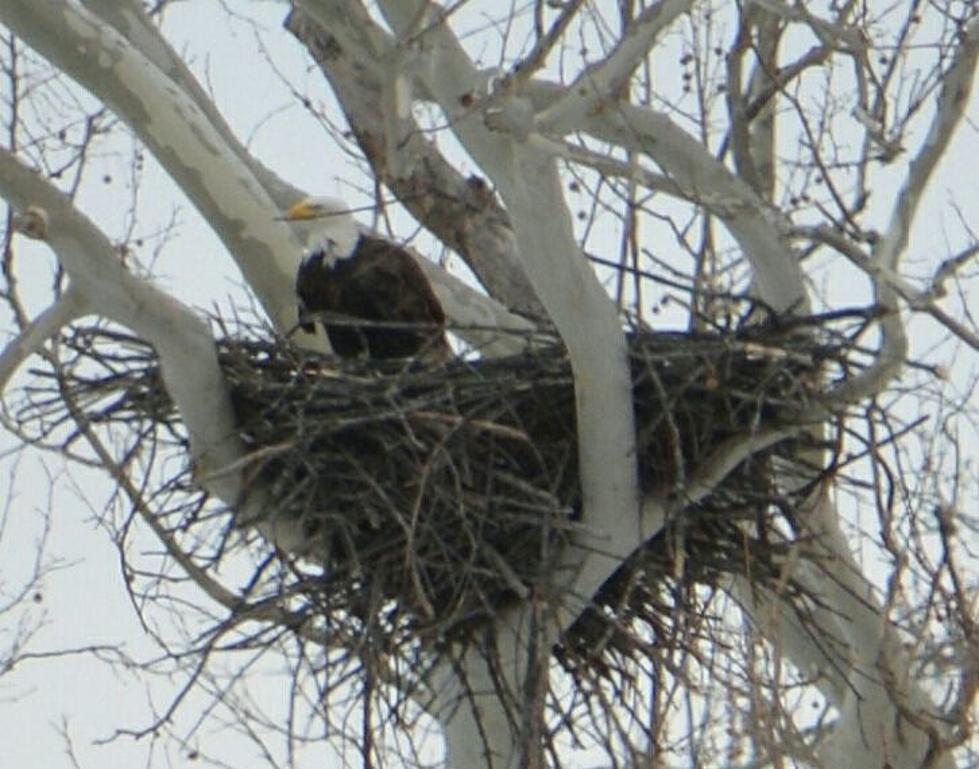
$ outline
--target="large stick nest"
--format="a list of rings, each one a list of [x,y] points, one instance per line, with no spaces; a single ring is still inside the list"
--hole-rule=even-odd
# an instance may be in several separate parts
[[[433,368],[413,363],[343,362],[302,352],[284,340],[238,329],[218,343],[243,439],[254,453],[248,472],[251,488],[262,489],[270,501],[265,514],[298,522],[307,542],[303,555],[323,571],[303,583],[318,612],[359,622],[431,644],[466,636],[507,603],[535,596],[553,599],[563,577],[556,568],[562,548],[582,532],[573,382],[568,358],[557,343],[503,359],[461,360]],[[792,493],[775,488],[771,462],[791,463],[814,484],[822,468],[799,466],[800,441],[813,440],[802,431],[749,456],[692,505],[683,503],[689,479],[707,470],[736,441],[819,412],[813,406],[828,360],[842,360],[841,347],[794,329],[757,329],[725,334],[633,334],[630,342],[640,475],[644,493],[660,496],[675,511],[667,525],[615,573],[563,640],[558,656],[572,668],[599,661],[602,652],[636,653],[635,639],[651,632],[661,644],[669,641],[666,583],[709,584],[723,573],[750,573],[754,580],[778,579],[777,559],[788,538],[769,534],[793,528],[792,509],[808,487],[804,481]],[[82,376],[80,367],[61,385],[89,404],[91,421],[154,424],[172,433],[181,429],[150,348],[132,337],[89,328],[70,343],[85,358],[96,361],[102,374]]]

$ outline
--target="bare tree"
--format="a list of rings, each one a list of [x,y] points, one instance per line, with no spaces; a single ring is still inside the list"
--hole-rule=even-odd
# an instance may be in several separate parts
[[[425,724],[437,724],[452,766],[512,767],[570,763],[580,751],[606,765],[948,767],[975,760],[976,616],[974,359],[979,333],[968,305],[978,246],[964,207],[942,235],[911,248],[942,160],[971,108],[979,42],[976,3],[596,2],[534,2],[518,8],[472,2],[293,0],[283,29],[261,36],[267,45],[300,45],[329,84],[348,127],[333,134],[373,175],[376,225],[396,199],[442,246],[464,259],[480,291],[422,259],[466,355],[457,367],[391,375],[363,362],[333,369],[321,337],[296,332],[294,277],[304,244],[275,214],[304,194],[254,157],[156,23],[167,7],[103,0],[5,0],[5,143],[0,152],[0,193],[8,202],[3,296],[15,329],[0,359],[8,428],[17,441],[106,469],[130,512],[115,527],[136,607],[162,607],[181,630],[159,641],[187,682],[147,731],[162,729],[193,689],[221,702],[275,765],[264,735],[286,734],[286,762],[302,765],[297,746],[326,739],[355,744],[364,763],[424,763]],[[242,273],[267,325],[216,318],[211,324],[131,266],[127,251],[73,203],[102,135],[133,135],[209,223]],[[516,498],[535,518],[508,531],[531,544],[516,557],[488,533],[463,560],[432,511],[484,506],[487,519]],[[357,486],[330,463],[347,452],[309,416],[312,399],[342,405],[386,456],[417,458],[408,471],[359,458]],[[248,693],[248,672],[273,653],[289,667],[290,706],[281,723],[259,714]],[[15,256],[35,238],[58,258],[49,306],[30,313]],[[909,350],[909,329],[959,355],[953,371]],[[151,570],[126,548],[134,526],[162,546],[166,558]],[[43,360],[42,386],[17,384],[15,374],[32,355]],[[390,553],[388,533],[363,534],[389,513],[403,549]],[[248,662],[226,678],[212,663],[225,652]],[[398,433],[380,435],[376,413],[390,407]],[[344,500],[364,517],[357,529],[335,512]],[[282,512],[314,480],[301,517]],[[247,569],[244,589],[221,574]],[[520,475],[536,461],[551,475]]]

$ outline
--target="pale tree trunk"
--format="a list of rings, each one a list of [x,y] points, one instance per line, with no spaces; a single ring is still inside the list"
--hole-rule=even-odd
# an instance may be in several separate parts
[[[621,47],[536,113],[528,95],[502,85],[494,95],[492,131],[461,103],[459,96],[485,89],[484,80],[441,19],[439,8],[426,2],[384,4],[387,19],[399,36],[397,46],[418,46],[419,80],[451,119],[456,134],[497,187],[513,221],[525,271],[568,348],[575,376],[584,525],[598,536],[579,542],[577,577],[566,587],[569,595],[590,596],[656,526],[642,526],[637,491],[630,380],[623,333],[612,303],[579,255],[554,164],[561,150],[552,140],[583,125],[598,104],[610,99],[669,23],[690,6],[686,1],[655,5]],[[742,236],[748,254],[757,254],[766,276],[760,289],[776,308],[787,308],[801,301],[801,274],[775,232],[729,215],[731,228]],[[520,744],[506,727],[505,706],[494,693],[473,703],[498,732],[473,733],[474,719],[462,708],[453,712],[467,723],[447,726],[450,755],[465,755],[466,746],[486,740],[490,745]],[[703,189],[689,160],[694,157],[708,174],[719,170],[702,151],[675,131],[657,131],[657,159],[691,190]],[[555,633],[569,626],[583,606],[572,604],[559,611]],[[481,681],[482,659],[466,659],[469,676]],[[503,669],[522,671],[519,656],[502,660]],[[514,766],[518,756],[504,754],[493,765]],[[643,142],[634,122],[628,126],[634,141]],[[522,645],[507,641],[504,647],[516,654]],[[679,147],[663,146],[665,137],[672,135]],[[503,631],[513,639],[520,622]],[[747,188],[739,189],[740,199],[751,198]],[[518,690],[524,685],[518,677],[511,685]]]
[[[100,12],[106,9],[120,12],[120,24],[130,23],[138,40],[131,41],[83,10],[52,0],[7,4],[0,19],[50,61],[106,102],[132,128],[216,231],[243,272],[248,283],[280,330],[287,331],[296,326],[296,306],[293,284],[303,245],[276,216],[296,192],[251,158],[229,132],[212,105],[205,107],[199,86],[186,91],[180,83],[193,83],[188,72],[174,69],[175,56],[152,26],[141,20],[135,5],[123,14],[118,4],[91,4]],[[467,321],[458,296],[461,291],[464,302],[474,303],[473,294],[442,276],[448,306]],[[489,305],[477,308],[475,320],[497,319],[506,323],[505,314]],[[297,342],[315,348],[323,340],[298,333]]]
[[[819,536],[818,564],[804,560],[791,570],[791,576],[807,587],[813,603],[803,609],[789,606],[783,599],[741,584],[735,590],[750,605],[759,628],[801,669],[819,677],[823,694],[840,711],[840,724],[818,753],[824,766],[857,769],[864,766],[925,767],[955,767],[954,759],[944,748],[950,733],[935,705],[910,674],[909,660],[898,634],[889,621],[888,608],[864,576],[842,532],[830,492],[824,489],[815,496],[806,512],[811,531]]]
[[[874,279],[883,338],[870,366],[830,394],[843,404],[879,394],[898,374],[908,351],[901,310],[913,300],[898,273],[922,194],[960,119],[972,86],[979,42],[979,21],[966,26],[956,61],[947,70],[929,135],[911,164],[887,228],[868,250],[840,242],[838,232],[796,227],[772,202],[777,186],[777,103],[770,98],[752,120],[731,100],[733,173],[666,113],[620,100],[623,89],[651,50],[696,5],[689,0],[662,0],[639,14],[618,43],[568,85],[549,82],[532,69],[499,77],[479,69],[454,34],[444,9],[425,0],[383,0],[379,4],[393,36],[353,0],[299,0],[295,6],[352,50],[322,64],[364,145],[419,220],[465,256],[491,296],[487,297],[423,262],[450,316],[455,322],[530,332],[535,325],[512,311],[547,316],[566,347],[574,376],[582,513],[575,540],[562,557],[563,601],[544,607],[539,596],[499,613],[482,643],[446,655],[427,676],[427,697],[417,697],[444,728],[451,766],[500,769],[541,765],[542,681],[546,679],[551,648],[625,559],[662,529],[668,519],[711,492],[738,463],[793,433],[793,429],[753,435],[724,446],[690,478],[681,500],[640,494],[627,341],[618,309],[582,255],[562,186],[561,161],[581,162],[611,176],[633,178],[717,217],[751,268],[753,296],[781,316],[804,314],[811,306],[793,239],[804,236],[836,247]],[[97,96],[134,131],[219,235],[279,332],[289,333],[297,323],[293,281],[302,245],[274,215],[301,192],[251,157],[183,63],[136,4],[91,0],[78,7],[50,0],[7,0],[0,5],[0,21],[56,67]],[[851,553],[829,490],[824,484],[798,513],[805,533],[818,541],[817,558],[785,565],[816,601],[803,618],[789,597],[733,580],[730,588],[761,633],[800,670],[818,674],[814,683],[841,714],[818,756],[828,767],[953,767],[948,729],[922,687],[908,676],[912,667],[883,602]],[[46,239],[70,278],[70,289],[8,346],[0,359],[0,385],[66,323],[93,312],[129,327],[155,347],[166,385],[189,430],[198,483],[233,508],[246,499],[243,469],[247,463],[209,329],[191,309],[126,271],[105,236],[50,186],[5,152],[0,153],[0,194],[17,209],[42,208],[47,217]],[[806,18],[802,11],[768,0],[752,8],[736,52],[728,58],[729,84],[745,82],[749,102],[777,89],[778,36],[784,24]],[[434,148],[418,137],[410,106],[417,101],[438,104],[460,144],[495,187],[501,208],[479,180],[454,174]],[[302,552],[302,533],[262,519],[263,491],[250,486],[240,521],[253,520],[267,538],[286,551]],[[585,152],[569,138],[577,133],[653,160],[660,174]],[[425,184],[435,184],[461,204],[449,217],[427,198],[410,193]],[[474,329],[467,338],[490,355],[509,353],[521,346]],[[748,75],[740,71],[754,28],[761,35],[756,68]],[[313,50],[317,30],[300,17],[291,28]],[[298,335],[300,346],[323,347],[315,338]]]
[[[286,226],[269,214],[278,210],[266,191],[193,100],[150,61],[135,45],[84,9],[52,0],[37,2],[13,2],[4,4],[0,20],[53,64],[92,91],[126,121],[211,224],[240,265],[245,276],[271,316],[284,329],[295,325],[296,310],[291,288],[301,248]]]
[[[560,308],[549,304],[546,293],[554,274],[545,272],[534,284],[534,262],[543,262],[551,244],[559,243],[562,254],[571,253],[569,240],[553,236],[535,240],[540,222],[530,223],[532,232],[521,231],[519,212],[541,206],[543,190],[523,197],[521,185],[512,182],[518,168],[535,170],[523,177],[539,180],[548,175],[534,164],[534,156],[562,155],[561,135],[574,130],[588,130],[595,136],[650,155],[669,173],[669,183],[722,218],[754,267],[754,286],[758,297],[777,310],[802,312],[807,306],[799,270],[788,239],[791,225],[662,115],[618,104],[615,110],[601,109],[613,97],[622,72],[631,71],[628,42],[578,80],[581,86],[555,87],[532,82],[522,94],[516,85],[502,85],[494,96],[491,124],[497,135],[488,135],[459,100],[460,95],[485,91],[485,76],[472,65],[440,19],[438,8],[420,3],[385,7],[388,19],[400,37],[392,44],[400,51],[411,50],[421,93],[436,100],[453,122],[457,134],[497,186],[512,215],[527,274],[561,331]],[[918,724],[903,723],[902,709],[920,711],[927,699],[911,682],[888,676],[890,697],[880,677],[884,672],[907,669],[882,611],[849,555],[826,496],[820,492],[812,504],[813,529],[850,576],[828,602],[839,607],[843,592],[851,597],[843,620],[831,612],[815,616],[809,630],[825,640],[826,647],[787,644],[782,648],[804,669],[836,670],[836,675],[823,676],[827,694],[845,713],[825,753],[832,761],[873,762],[885,755],[894,766],[917,766],[925,755],[928,738]],[[767,199],[773,190],[774,120],[770,106],[764,118],[754,123],[743,149],[743,160],[751,165],[755,189]],[[896,372],[904,350],[901,321],[895,314],[884,322],[888,331],[876,371],[867,374],[882,388]],[[901,209],[875,260],[892,270],[913,216]],[[767,33],[765,60],[774,62],[777,15],[759,13],[758,25]],[[629,552],[632,524],[602,516],[600,526],[624,533],[623,552]],[[649,15],[652,26],[686,9],[685,4],[660,4]],[[647,536],[655,532],[663,516],[660,505],[647,505],[642,531]],[[759,66],[752,75],[748,93],[756,95],[770,85]],[[854,678],[863,679],[874,665],[879,673],[867,678],[869,689],[842,685]],[[953,133],[947,115],[941,115],[936,136],[946,139]],[[894,307],[894,292],[886,285],[880,286],[882,306]],[[458,727],[457,745],[470,745],[478,736]],[[576,369],[579,404],[588,397],[579,365]],[[592,347],[583,359],[599,364],[594,370],[608,374]],[[594,589],[609,572],[596,565],[600,578],[584,584]],[[950,84],[950,92],[968,93],[968,82]],[[583,483],[587,484],[588,453],[582,446]],[[959,69],[971,76],[973,62],[965,55]],[[565,338],[574,359],[573,321]],[[561,191],[554,186],[543,200],[557,200]],[[506,734],[490,734],[491,745],[504,742]],[[924,184],[920,164],[912,186]],[[375,47],[385,42],[382,32],[374,34]],[[582,443],[589,444],[587,427],[581,427]],[[614,387],[615,377],[604,376],[604,386]],[[593,458],[604,457],[607,472],[609,453],[597,452]],[[500,146],[506,138],[511,142],[510,153]],[[831,651],[838,641],[846,653]],[[818,596],[814,576],[807,581]],[[935,142],[929,141],[929,155],[936,152]],[[311,14],[320,4],[308,3]],[[503,717],[488,720],[504,725]]]

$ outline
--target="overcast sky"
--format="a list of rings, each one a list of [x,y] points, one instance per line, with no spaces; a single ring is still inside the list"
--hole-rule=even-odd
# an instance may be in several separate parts
[[[0,487],[10,479],[13,487],[0,546],[0,596],[17,585],[28,566],[49,510],[52,527],[47,549],[49,563],[58,568],[48,576],[31,612],[46,623],[30,647],[35,651],[123,644],[124,652],[138,660],[156,651],[146,640],[124,589],[118,553],[100,526],[101,507],[111,490],[102,476],[63,464],[59,459],[27,452],[0,460]],[[354,186],[364,184],[353,162],[328,141],[327,131],[301,107],[285,86],[284,79],[332,111],[332,101],[318,74],[287,32],[264,35],[278,74],[256,52],[257,40],[247,23],[231,20],[217,2],[176,2],[167,13],[166,33],[187,56],[230,123],[265,163],[292,183],[311,192],[341,196],[360,206],[368,199]],[[57,661],[35,660],[0,678],[0,769],[69,769],[77,764],[85,769],[131,769],[135,766],[192,766],[189,753],[200,740],[207,751],[217,740],[226,741],[220,756],[237,769],[261,765],[253,745],[213,724],[205,727],[186,750],[164,756],[155,748],[146,764],[148,736],[138,743],[124,737],[99,746],[116,728],[144,728],[150,716],[144,678],[80,654]],[[148,163],[141,191],[139,217],[152,230],[176,212],[174,235],[159,255],[155,272],[161,284],[178,292],[181,300],[205,309],[242,300],[237,272],[222,245],[152,162]],[[961,128],[914,233],[910,253],[938,248],[945,252],[944,232],[960,230],[948,205],[951,190],[968,212],[979,212],[978,177],[974,172],[978,143],[975,122]],[[121,144],[118,158],[104,159],[111,181],[91,178],[80,201],[97,221],[116,221],[121,232],[127,203],[128,145]],[[24,244],[20,262],[22,283],[48,284],[53,263],[42,249]],[[270,33],[279,28],[287,8],[282,3],[254,3],[232,6],[246,11]],[[917,351],[932,348],[940,334],[923,323],[912,343]],[[286,700],[280,681],[257,681],[257,697]],[[933,362],[954,366],[956,345],[946,345],[933,355]],[[16,628],[9,624],[19,613],[0,615],[0,647]],[[319,751],[302,765],[320,768],[341,763]],[[970,356],[955,372],[969,380],[976,360]],[[60,730],[66,730],[77,753],[70,758]],[[153,682],[157,695],[173,685],[171,681]],[[0,452],[12,446],[6,435],[0,435]],[[52,476],[60,479],[49,498]]]

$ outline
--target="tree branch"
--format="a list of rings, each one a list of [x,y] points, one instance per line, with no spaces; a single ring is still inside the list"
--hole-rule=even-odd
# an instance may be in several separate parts
[[[86,306],[98,307],[100,314],[130,328],[151,343],[159,355],[164,382],[180,410],[190,436],[190,449],[198,471],[206,476],[237,461],[244,454],[209,326],[189,309],[147,281],[133,276],[123,265],[111,243],[93,223],[72,207],[68,198],[6,151],[0,148],[0,194],[20,211],[35,205],[47,214],[46,240],[69,275],[73,286],[68,296],[83,295]],[[219,475],[207,484],[210,491],[232,506],[239,502],[243,494],[240,473]],[[58,311],[52,309],[37,332],[53,330]],[[66,317],[73,309],[70,303],[61,311]]]
[[[924,720],[937,735],[948,731],[927,695],[913,677],[905,651],[874,590],[851,555],[849,544],[841,529],[826,486],[815,492],[802,519],[818,552],[785,567],[785,579],[792,579],[811,600],[807,601],[804,616],[782,596],[743,587],[739,592],[757,622],[764,623],[768,617],[767,637],[775,639],[800,670],[818,675],[817,683],[841,712],[831,736],[818,753],[827,766],[850,766],[856,756],[861,766],[920,767],[930,748],[931,734],[901,718],[904,708]],[[950,769],[954,765],[949,754],[939,757],[935,766]]]
[[[682,197],[696,201],[721,219],[741,247],[753,270],[753,285],[756,296],[778,312],[804,312],[808,306],[801,269],[797,257],[784,241],[791,227],[787,218],[760,198],[748,185],[707,152],[699,142],[680,128],[665,114],[625,103],[609,104],[605,95],[590,92],[589,100],[592,110],[586,111],[580,124],[552,124],[542,120],[536,124],[544,134],[562,135],[575,130],[583,130],[596,138],[649,156],[681,191]],[[552,84],[535,83],[535,101],[546,102],[563,89]]]
[[[11,0],[0,5],[0,20],[44,57],[104,101],[138,135],[207,220],[241,268],[247,280],[278,329],[286,333],[298,322],[293,282],[303,248],[286,224],[276,221],[278,207],[193,100],[182,91],[135,46],[86,9],[51,0]],[[322,335],[300,335],[297,339],[307,347],[323,347]]]
[[[479,76],[448,26],[441,22],[441,10],[427,2],[385,3],[383,7],[389,21],[398,33],[410,35],[422,28],[414,43],[426,47],[426,67],[419,73],[427,89],[452,118],[455,131],[466,148],[497,185],[511,215],[525,271],[568,348],[575,379],[585,529],[598,533],[602,545],[583,543],[585,551],[599,550],[609,555],[591,556],[577,576],[574,593],[589,597],[626,556],[639,544],[638,485],[635,463],[633,417],[631,411],[631,381],[624,338],[616,309],[578,249],[553,156],[486,128],[458,101],[459,86],[476,82]],[[572,607],[560,624],[565,627],[572,622],[581,607]]]
[[[940,270],[935,276],[928,291],[919,291],[896,272],[888,269],[866,254],[848,238],[828,227],[802,228],[795,231],[799,236],[829,245],[869,276],[877,285],[886,285],[914,311],[927,313],[952,333],[975,350],[979,351],[979,336],[936,304],[944,278]],[[879,377],[863,379],[859,387],[854,383],[848,383],[834,393],[834,397],[850,403],[876,393],[887,383],[886,370],[882,370]],[[948,270],[954,270],[954,266],[949,266]]]
[[[231,150],[243,165],[247,166],[279,209],[284,209],[307,194],[280,177],[250,153],[240,141],[184,61],[173,49],[141,5],[135,0],[82,0],[82,4],[108,24],[133,45],[179,88],[184,95],[191,99],[221,139],[224,146]]]
[[[692,5],[691,0],[662,0],[643,11],[627,28],[623,36],[611,52],[597,63],[585,68],[572,84],[562,89],[562,95],[536,114],[536,121],[544,133],[553,132],[555,127],[581,125],[587,121],[588,113],[598,108],[613,106],[627,91],[631,75],[663,33],[680,16],[689,11]]]
[[[898,376],[906,358],[908,345],[903,321],[900,316],[898,302],[901,292],[891,276],[895,276],[907,247],[910,231],[928,182],[945,152],[963,115],[972,91],[979,54],[979,17],[974,17],[963,29],[961,40],[952,64],[943,78],[936,111],[932,119],[928,133],[916,157],[910,162],[907,181],[902,187],[892,210],[889,224],[883,235],[875,244],[871,261],[873,271],[889,279],[874,281],[878,304],[886,311],[881,320],[882,341],[873,364],[841,388],[840,396],[851,400],[865,393],[878,391],[883,385]],[[938,308],[929,303],[926,309],[934,315]]]
[[[90,311],[88,304],[73,285],[69,285],[68,289],[58,297],[56,301],[42,312],[8,344],[0,354],[0,393],[4,390],[9,380],[24,361],[43,347],[44,343],[70,322]]]
[[[389,187],[408,211],[437,237],[460,254],[492,296],[511,309],[538,318],[545,313],[525,278],[509,218],[486,183],[477,176],[463,177],[447,161],[410,115],[389,115],[392,105],[383,98],[385,77],[383,62],[394,62],[399,48],[387,33],[374,22],[359,3],[342,0],[303,0],[286,21],[287,28],[305,45],[326,76],[377,179]],[[463,318],[453,315],[456,321],[466,322]]]
[[[583,530],[595,533],[583,536],[574,560],[580,565],[568,594],[589,597],[639,544],[639,505],[630,373],[625,342],[617,311],[579,250],[553,156],[511,137],[490,131],[458,98],[473,91],[480,78],[441,15],[441,10],[427,2],[382,2],[387,19],[398,35],[426,48],[425,66],[418,76],[452,121],[454,131],[468,152],[493,179],[510,213],[527,276],[569,350],[575,385],[580,475],[583,499]],[[504,631],[505,657],[499,662],[509,688],[522,692],[529,650],[520,629],[529,627],[532,605],[520,606],[517,621],[497,620],[511,627]],[[581,611],[582,606],[557,606],[557,629],[567,627]],[[480,703],[481,710],[498,713],[501,704],[490,700]],[[492,735],[492,744],[513,738],[505,733]],[[506,113],[510,105],[493,102]],[[456,752],[461,738],[455,734]]]

